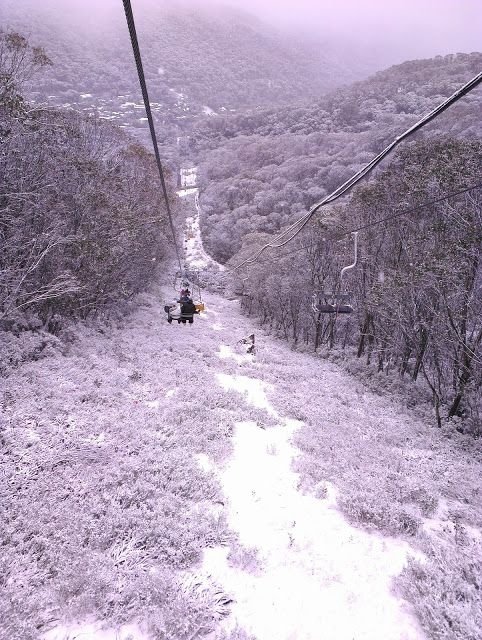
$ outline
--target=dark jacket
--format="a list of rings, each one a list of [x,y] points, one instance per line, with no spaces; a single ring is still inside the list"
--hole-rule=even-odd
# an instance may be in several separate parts
[[[181,309],[181,313],[184,315],[192,315],[196,313],[197,313],[196,308],[194,304],[191,299],[191,301],[187,301],[182,303]]]

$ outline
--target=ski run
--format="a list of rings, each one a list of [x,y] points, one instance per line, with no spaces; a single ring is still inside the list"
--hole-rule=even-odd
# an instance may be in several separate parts
[[[352,527],[337,509],[337,488],[328,482],[323,499],[303,492],[299,474],[293,471],[293,462],[299,454],[294,441],[303,424],[287,409],[301,399],[319,414],[319,429],[323,430],[323,414],[345,416],[347,406],[357,407],[350,411],[353,422],[351,429],[358,439],[373,421],[374,414],[395,424],[399,419],[393,409],[386,411],[383,400],[361,390],[358,384],[332,365],[292,351],[280,341],[258,332],[258,354],[249,356],[236,341],[252,331],[252,322],[240,314],[238,302],[207,294],[207,311],[195,319],[194,326],[168,325],[157,298],[147,298],[145,306],[131,317],[125,328],[102,340],[102,350],[114,357],[111,366],[119,366],[114,353],[138,372],[142,383],[131,402],[142,403],[156,415],[168,403],[183,411],[183,404],[193,402],[192,384],[202,388],[206,395],[229,393],[232,399],[231,421],[223,426],[232,433],[232,452],[220,461],[201,453],[195,458],[205,472],[217,476],[224,494],[223,507],[230,529],[235,532],[244,548],[253,549],[253,567],[232,567],[228,561],[229,544],[206,549],[196,578],[215,581],[231,598],[230,615],[221,623],[226,631],[237,626],[261,640],[420,640],[424,638],[408,605],[391,590],[392,578],[401,572],[409,555],[415,553],[407,543]],[[142,633],[142,623],[108,631],[97,623],[58,626],[43,636],[47,640],[106,640],[123,639],[148,640]],[[91,363],[109,367],[100,361],[98,339],[91,338],[78,348]],[[159,377],[149,364],[168,355],[172,378]],[[52,373],[67,386],[68,364],[55,363]],[[294,392],[300,380],[303,397]],[[182,374],[187,362],[191,373]]]
[[[75,338],[62,355],[56,352],[37,362],[25,364],[6,381],[5,397],[18,398],[15,420],[24,422],[29,429],[17,436],[19,447],[29,447],[20,462],[27,468],[37,448],[46,447],[42,455],[57,460],[52,467],[71,462],[72,453],[49,450],[48,438],[54,438],[56,446],[88,451],[87,462],[94,460],[97,451],[106,465],[122,464],[130,455],[147,456],[137,475],[149,472],[154,460],[162,459],[182,436],[176,472],[197,475],[188,513],[178,518],[199,517],[220,534],[211,544],[201,544],[197,561],[176,573],[180,590],[218,595],[218,614],[191,639],[238,638],[247,640],[425,640],[412,604],[405,600],[397,580],[411,558],[424,566],[425,554],[410,543],[411,518],[395,508],[391,515],[385,508],[396,490],[411,496],[426,496],[418,474],[444,474],[439,470],[451,454],[454,489],[421,521],[422,530],[434,537],[454,534],[451,508],[464,502],[455,487],[477,485],[477,462],[449,452],[452,445],[419,418],[387,396],[377,395],[333,363],[289,348],[241,313],[238,301],[207,293],[204,296],[206,311],[196,317],[193,325],[167,324],[163,304],[179,295],[164,284],[138,297],[134,311],[109,329],[78,327]],[[141,614],[115,628],[108,623],[91,619],[62,619],[62,615],[53,611],[42,634],[42,640],[149,640],[152,637]],[[199,231],[198,190],[189,183],[195,171],[186,171],[182,194],[193,200],[194,216],[187,221],[186,249],[190,267],[214,266],[204,252]],[[141,570],[156,576],[156,561],[143,557],[135,535],[114,543],[107,552],[125,568],[138,562]],[[375,528],[369,518],[363,527],[363,505],[379,500],[388,522]],[[475,525],[464,530],[467,544],[480,544],[480,533]],[[406,518],[407,535],[394,533],[390,518]],[[257,352],[250,354],[240,340],[254,332]],[[88,482],[89,467],[80,467],[80,478],[72,482]],[[203,482],[218,488],[210,496],[203,493]],[[61,446],[49,420],[62,431]],[[75,508],[67,513],[76,528]],[[31,519],[31,500],[23,506]],[[432,473],[435,455],[442,460]]]

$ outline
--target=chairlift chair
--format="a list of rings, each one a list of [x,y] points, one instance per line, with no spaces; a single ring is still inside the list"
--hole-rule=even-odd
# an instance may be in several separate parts
[[[349,314],[355,311],[350,301],[351,295],[349,292],[345,291],[340,293],[332,292],[328,292],[314,293],[312,300],[312,308],[315,313],[328,314]],[[357,265],[358,251],[358,232],[353,232],[352,235],[354,239],[354,259],[353,263],[343,268],[340,274],[340,289],[343,283],[343,279],[346,273]]]
[[[312,307],[315,313],[336,314],[348,314],[353,313],[354,309],[350,302],[351,293],[336,294],[325,292],[320,293],[322,294],[314,294],[312,303]]]
[[[198,275],[194,272],[185,269],[184,271],[176,273],[175,285],[174,286],[178,296],[183,289],[189,290],[197,311],[201,312],[205,310],[205,304],[202,300],[201,288]],[[194,290],[197,289],[196,296]]]

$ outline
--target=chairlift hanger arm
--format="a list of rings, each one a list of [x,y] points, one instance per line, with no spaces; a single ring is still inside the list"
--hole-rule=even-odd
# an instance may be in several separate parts
[[[358,258],[358,233],[357,231],[352,233],[352,234],[354,241],[354,259],[353,263],[345,267],[341,270],[340,277],[340,282],[342,281],[344,276],[346,272],[356,267]]]

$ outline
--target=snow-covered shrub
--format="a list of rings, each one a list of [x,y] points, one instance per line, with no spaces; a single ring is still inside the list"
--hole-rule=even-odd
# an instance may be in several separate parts
[[[414,559],[410,559],[406,568],[397,581],[401,593],[412,602],[422,626],[428,637],[440,640],[479,640],[482,627],[482,549],[480,540],[476,541],[465,536],[455,547],[446,540],[434,541],[426,544],[424,549],[426,560],[422,563]]]
[[[344,513],[354,523],[370,528],[376,529],[390,535],[407,535],[412,536],[416,534],[421,524],[421,520],[415,515],[399,505],[392,505],[383,501],[385,496],[376,496],[364,495],[361,491],[358,495],[351,497],[341,497],[339,503]]]
[[[12,332],[0,331],[0,376],[4,376],[23,363],[30,361],[35,361],[52,355],[60,351],[61,347],[61,343],[59,339],[49,333],[42,331],[35,332],[31,331],[23,331],[17,334]]]
[[[254,635],[248,633],[243,629],[236,625],[236,628],[229,632],[225,632],[221,631],[220,635],[218,640],[258,640]]]
[[[1,406],[6,418],[0,442],[5,457],[2,507],[11,519],[0,519],[0,532],[6,557],[15,561],[1,574],[11,576],[0,598],[0,637],[5,630],[9,640],[38,640],[38,629],[46,629],[50,620],[104,620],[112,625],[140,618],[161,638],[192,638],[199,628],[210,630],[220,610],[219,599],[210,601],[191,593],[179,584],[178,573],[199,563],[204,548],[227,543],[226,519],[211,507],[221,498],[217,479],[198,465],[195,453],[222,458],[231,448],[227,440],[232,424],[232,395],[207,385],[201,371],[184,371],[181,356],[177,372],[173,371],[170,353],[162,340],[152,345],[152,324],[156,319],[155,313],[142,310],[136,320],[134,333],[128,326],[125,335],[113,325],[110,340],[90,326],[79,327],[77,340],[70,344],[67,357],[50,357],[46,367],[34,362],[27,363],[6,380]],[[189,391],[184,398],[166,395],[168,390],[175,392],[180,380]]]
[[[259,550],[254,547],[247,547],[238,542],[232,542],[230,551],[227,557],[229,566],[234,567],[246,572],[256,574],[260,571],[263,566],[263,561],[259,554]]]

